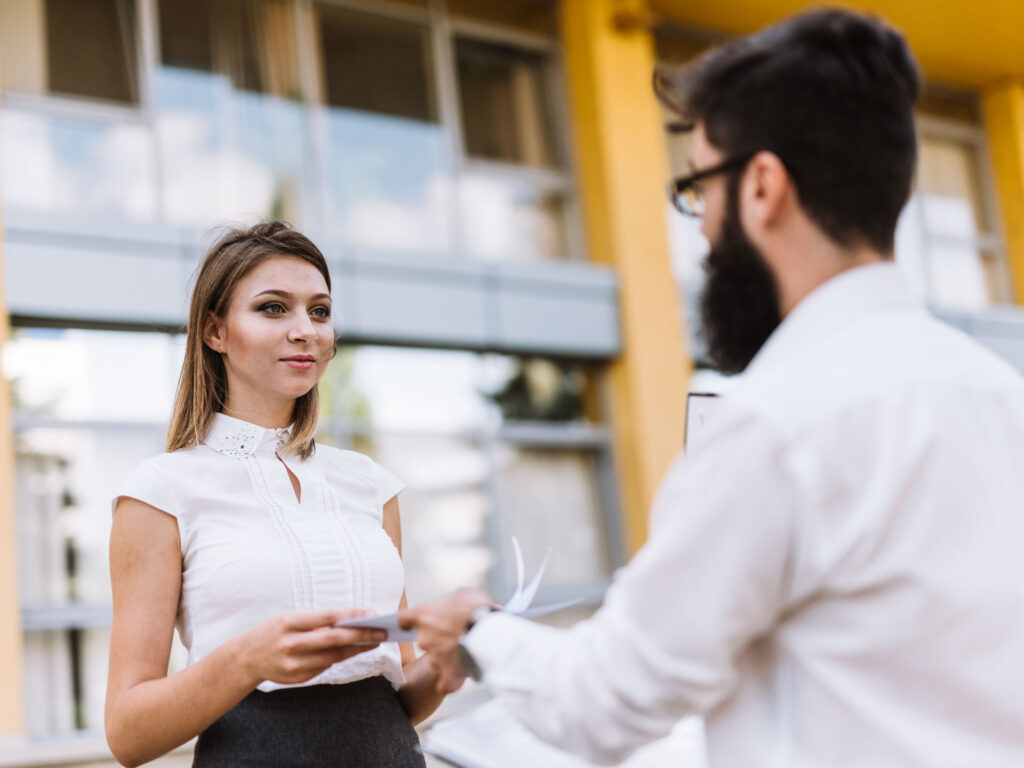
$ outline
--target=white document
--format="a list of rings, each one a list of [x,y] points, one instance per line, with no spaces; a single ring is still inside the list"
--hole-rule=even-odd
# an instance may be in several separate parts
[[[524,586],[524,562],[520,546],[517,539],[513,536],[512,541],[516,560],[517,572],[517,587],[514,593],[505,603],[500,611],[528,618],[536,618],[576,604],[581,600],[572,600],[540,606],[531,606],[538,590],[551,553],[549,549],[537,573],[528,585]],[[417,630],[404,630],[399,627],[397,612],[385,615],[370,617],[340,622],[334,626],[342,627],[382,629],[388,632],[387,640],[391,642],[415,642]]]
[[[436,723],[426,732],[422,740],[422,747],[425,752],[462,768],[595,768],[594,764],[550,746],[533,735],[517,721],[501,700],[492,700],[463,713]],[[669,736],[639,750],[623,764],[624,768],[707,768],[706,751],[701,720],[689,717],[680,723]]]

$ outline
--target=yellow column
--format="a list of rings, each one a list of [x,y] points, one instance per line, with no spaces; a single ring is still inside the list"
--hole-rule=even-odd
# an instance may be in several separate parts
[[[993,166],[1007,256],[1015,303],[1024,304],[1024,81],[1014,79],[1000,82],[984,89],[982,101],[987,138]]]
[[[7,380],[0,370],[0,733],[12,733],[22,730],[22,678],[21,674],[22,662],[20,608],[16,558],[17,554],[14,506],[14,450],[11,413],[11,399]],[[3,227],[0,219],[0,350],[8,338],[9,320],[5,298],[3,260]]]
[[[589,251],[594,261],[614,266],[620,281],[620,317],[623,347],[621,356],[611,365],[610,377],[614,410],[612,420],[627,548],[633,554],[646,538],[648,511],[663,474],[682,446],[688,366],[678,319],[678,297],[670,267],[665,210],[665,182],[669,163],[660,113],[651,85],[655,61],[651,36],[643,25],[648,10],[644,2],[605,0],[561,0],[563,47],[573,116],[574,142]]]

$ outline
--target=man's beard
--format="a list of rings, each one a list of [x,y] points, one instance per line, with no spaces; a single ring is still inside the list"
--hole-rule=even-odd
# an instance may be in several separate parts
[[[713,366],[722,373],[733,374],[743,371],[781,321],[777,288],[774,278],[757,248],[747,238],[739,221],[736,186],[730,183],[726,211],[717,241],[713,243],[703,265],[706,279],[700,304],[702,332],[707,354]]]

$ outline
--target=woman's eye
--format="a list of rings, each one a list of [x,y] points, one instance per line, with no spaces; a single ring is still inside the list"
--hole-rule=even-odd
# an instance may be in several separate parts
[[[275,302],[276,303],[271,303],[265,304],[259,307],[259,312],[268,312],[271,314],[279,314],[286,311],[283,305]]]
[[[330,308],[321,306],[322,307],[317,307],[312,310],[312,313],[316,316],[320,318],[328,318],[331,316],[331,312]]]

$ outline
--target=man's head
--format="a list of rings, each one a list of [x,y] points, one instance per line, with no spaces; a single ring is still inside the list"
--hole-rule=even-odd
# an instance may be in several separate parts
[[[841,270],[872,259],[891,258],[897,219],[910,193],[916,153],[913,111],[919,88],[917,69],[901,35],[877,19],[843,10],[821,10],[803,14],[714,50],[675,76],[659,78],[659,96],[695,131],[691,162],[697,172],[726,163],[728,168],[699,182],[707,205],[703,230],[713,245],[706,266],[708,280],[702,309],[710,354],[724,371],[742,370],[780,320],[806,294]]]

